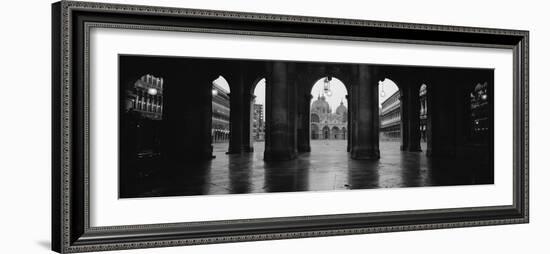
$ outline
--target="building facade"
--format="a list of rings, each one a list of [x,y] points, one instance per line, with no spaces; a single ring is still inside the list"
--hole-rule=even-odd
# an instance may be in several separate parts
[[[229,91],[226,90],[213,82],[212,91],[212,131],[211,129],[212,141],[214,143],[218,143],[229,142],[230,134],[230,104]]]
[[[261,104],[255,104],[254,102],[253,107],[252,129],[253,140],[256,141],[264,141],[265,139],[265,124],[263,110],[263,105]]]
[[[427,119],[428,113],[427,96],[427,91],[426,87],[428,87],[424,84],[422,84],[420,88],[419,94],[420,104],[420,133],[421,141],[423,142],[427,142]]]
[[[400,91],[398,90],[383,102],[379,112],[380,116],[380,140],[399,140],[401,137],[401,108]],[[426,91],[426,84],[421,85],[419,90],[420,108],[420,125],[419,123],[421,141],[426,142],[427,136],[427,121],[428,109]]]
[[[164,101],[163,96],[164,82],[163,78],[156,77],[147,73],[133,83],[132,86],[125,90],[125,113],[128,116],[127,127],[128,134],[131,135],[132,142],[135,142],[135,150],[133,154],[137,155],[137,158],[147,158],[158,157],[160,153],[160,131],[164,108],[163,103]]]
[[[342,101],[334,114],[324,95],[319,95],[315,101],[311,105],[310,126],[310,131],[311,139],[315,140],[320,139],[347,139],[348,125],[347,127],[348,110]]]
[[[471,143],[478,144],[483,144],[488,142],[490,137],[489,131],[491,126],[490,117],[489,99],[488,95],[487,86],[488,88],[487,81],[483,83],[479,83],[474,87],[474,91],[470,92],[470,132],[469,139]]]
[[[401,92],[397,91],[393,94],[381,104],[380,115],[380,140],[398,140],[401,136],[401,116],[400,97],[400,93]]]
[[[428,112],[426,155],[432,157],[455,157],[476,154],[472,152],[472,142],[467,139],[472,128],[467,124],[470,119],[470,95],[477,83],[487,82],[488,114],[488,133],[492,135],[494,70],[478,68],[448,68],[425,66],[398,66],[373,64],[256,60],[181,57],[176,58],[120,56],[120,83],[123,89],[129,88],[144,74],[153,73],[171,84],[184,84],[189,83],[198,85],[168,85],[171,91],[163,93],[162,134],[162,156],[175,163],[188,161],[211,160],[213,155],[212,138],[212,84],[213,77],[223,76],[231,86],[230,102],[231,106],[229,153],[238,154],[251,150],[251,133],[252,101],[251,94],[259,79],[266,78],[265,103],[265,140],[262,158],[266,161],[284,161],[296,159],[300,153],[311,152],[311,109],[312,103],[311,96],[312,86],[320,79],[327,76],[338,77],[346,87],[347,92],[348,114],[346,136],[348,141],[347,150],[353,160],[375,160],[380,158],[380,130],[378,109],[379,84],[381,80],[389,79],[395,81],[402,94],[400,103],[406,117],[401,116],[401,128],[407,131],[401,138],[401,147],[403,151],[418,152],[420,145],[420,120],[419,89],[423,83],[427,84]],[[122,155],[134,149],[132,134],[122,134],[121,145]],[[321,137],[321,120],[319,118],[317,137]],[[475,147],[489,146],[488,141]],[[121,131],[126,132],[125,125],[121,124]],[[193,68],[181,68],[181,66],[193,66]],[[127,120],[124,114],[122,123]]]

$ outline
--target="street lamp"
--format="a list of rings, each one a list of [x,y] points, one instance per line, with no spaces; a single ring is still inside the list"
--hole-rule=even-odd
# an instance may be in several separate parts
[[[380,90],[380,95],[383,99],[385,97],[384,84],[383,80],[381,83],[380,81],[380,85],[381,91]]]
[[[324,80],[324,92],[329,98],[332,94],[332,92],[330,88],[330,82],[332,78],[327,76]]]
[[[214,96],[218,95],[218,90],[216,89],[216,85],[215,81],[216,80],[212,81],[212,89],[211,94],[212,92],[212,96]]]

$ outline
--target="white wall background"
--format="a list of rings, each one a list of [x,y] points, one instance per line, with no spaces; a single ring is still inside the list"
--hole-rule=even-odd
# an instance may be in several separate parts
[[[550,192],[548,181],[550,174],[545,158],[549,139],[550,120],[546,113],[550,81],[545,74],[550,65],[550,32],[545,24],[550,21],[544,1],[485,1],[467,0],[447,2],[432,0],[401,1],[387,0],[374,2],[345,0],[333,1],[308,1],[285,0],[269,1],[223,0],[153,1],[140,0],[128,1],[118,0],[125,3],[162,5],[227,10],[395,21],[503,28],[526,29],[531,32],[531,223],[526,225],[514,225],[363,235],[239,243],[126,251],[121,253],[294,253],[298,252],[319,253],[342,253],[355,251],[378,253],[400,253],[404,252],[421,253],[503,253],[513,252],[544,253],[548,251],[547,240],[547,228],[550,224],[550,204],[546,195]],[[1,87],[0,112],[2,116],[0,123],[0,193],[1,197],[0,224],[1,243],[0,253],[48,253],[50,241],[50,71],[50,1],[7,1],[2,7],[0,38]]]

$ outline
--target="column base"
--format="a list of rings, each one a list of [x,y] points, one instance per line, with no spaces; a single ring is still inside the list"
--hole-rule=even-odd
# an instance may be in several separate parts
[[[351,158],[357,160],[376,160],[380,158],[380,154],[379,149],[352,149],[351,154]]]
[[[240,154],[242,153],[242,149],[238,148],[229,148],[229,150],[225,153],[228,154]]]
[[[286,161],[295,159],[298,155],[296,153],[289,150],[275,151],[271,150],[268,150],[264,151],[264,161]]]
[[[456,157],[456,151],[453,149],[436,149],[438,150],[432,149],[427,149],[426,154],[429,157],[437,157],[448,158],[452,158]]]
[[[244,146],[242,149],[242,151],[247,153],[254,152],[254,148],[251,146]]]
[[[421,150],[420,146],[416,147],[410,147],[406,150],[409,152],[422,152],[422,148]]]
[[[301,146],[303,147],[298,147],[298,152],[303,153],[311,152],[311,147],[309,146]]]

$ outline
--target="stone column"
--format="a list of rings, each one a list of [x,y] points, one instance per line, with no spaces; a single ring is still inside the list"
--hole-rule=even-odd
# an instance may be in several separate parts
[[[238,154],[242,152],[243,144],[243,135],[244,129],[243,122],[244,111],[245,107],[243,105],[244,97],[244,93],[242,83],[242,78],[240,75],[236,75],[228,80],[229,83],[233,85],[231,86],[230,99],[230,133],[229,148],[227,154]]]
[[[409,87],[404,85],[400,83],[399,89],[400,95],[400,123],[401,129],[400,127],[401,143],[400,150],[405,152],[408,148],[409,144],[409,107]]]
[[[203,160],[212,158],[212,144],[213,140],[212,133],[212,107],[211,76],[207,75],[202,76],[192,75],[183,75],[179,73],[164,76],[173,84],[190,83],[197,84],[196,86],[188,87],[189,91],[184,91],[184,87],[175,85],[166,88],[164,96],[165,102],[165,109],[162,122],[161,145],[161,153],[172,163],[177,163],[185,161]],[[194,94],[189,99],[182,100],[180,95],[188,92]]]
[[[420,102],[419,93],[420,85],[416,84],[409,84],[408,89],[407,113],[408,119],[408,134],[407,151],[416,152],[421,151],[420,142]]]
[[[281,161],[294,159],[297,155],[295,144],[297,131],[294,123],[295,119],[293,112],[292,105],[294,93],[293,85],[289,76],[288,63],[277,61],[271,64],[266,82],[268,82],[266,86],[266,147],[264,153],[264,160],[269,161]]]
[[[353,159],[380,159],[379,147],[378,118],[378,80],[376,76],[376,71],[375,67],[364,65],[358,65],[358,76],[353,89],[353,108],[356,113],[353,114],[353,133],[351,137],[353,140],[351,150],[351,155]]]
[[[254,140],[252,136],[253,130],[252,131],[254,108],[254,101],[255,96],[248,93],[244,95],[243,102],[243,121],[242,125],[243,127],[243,131],[242,152],[254,152],[253,144]]]
[[[311,94],[308,93],[298,97],[302,100],[298,102],[299,109],[298,118],[298,152],[311,152],[310,141],[310,102],[312,98]]]
[[[354,110],[352,110],[352,106],[353,104],[351,101],[351,97],[353,97],[349,95],[352,94],[351,85],[350,87],[350,93],[351,94],[346,95],[346,99],[348,103],[347,123],[347,128],[346,126],[347,132],[346,131],[347,146],[346,151],[349,152],[351,151],[352,143],[351,132],[352,134],[352,112],[354,112]]]
[[[446,81],[440,80],[429,86],[428,101],[429,105],[428,118],[428,144],[427,155],[431,157],[454,157],[456,153],[456,102],[455,97],[457,91],[455,86],[450,79],[446,79]]]

